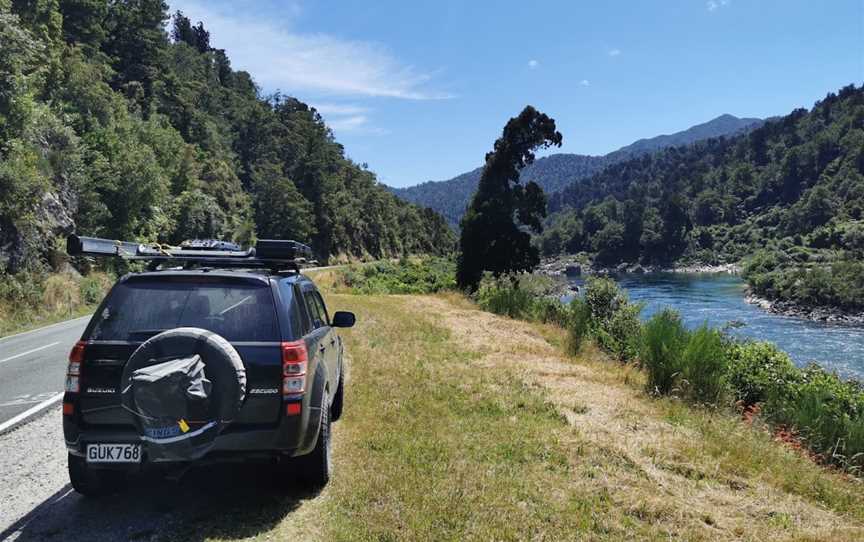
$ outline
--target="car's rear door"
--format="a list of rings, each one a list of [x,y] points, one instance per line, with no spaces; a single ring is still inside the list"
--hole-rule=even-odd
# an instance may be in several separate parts
[[[322,374],[328,382],[333,382],[332,368],[329,362],[330,338],[330,326],[326,319],[326,314],[322,315],[316,298],[317,292],[311,283],[304,283],[301,288],[304,305],[310,321],[310,328],[306,338],[310,357],[310,374],[323,370]]]
[[[316,289],[314,293],[314,299],[327,330],[324,340],[325,344],[325,356],[328,367],[331,382],[338,382],[339,370],[339,351],[340,347],[338,335],[331,325],[330,316],[320,292]]]
[[[235,423],[255,425],[277,423],[281,407],[281,336],[272,287],[267,279],[244,276],[188,274],[166,275],[133,277],[115,287],[100,312],[94,318],[84,335],[89,339],[81,379],[80,409],[85,423],[103,425],[132,423],[131,415],[121,409],[119,384],[124,366],[134,350],[145,340],[164,330],[180,327],[196,327],[209,330],[226,338],[239,353],[246,369],[247,383],[247,397]]]

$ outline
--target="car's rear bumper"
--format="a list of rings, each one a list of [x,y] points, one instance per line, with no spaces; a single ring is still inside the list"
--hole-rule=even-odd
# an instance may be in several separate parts
[[[309,407],[303,409],[301,414],[296,416],[284,416],[278,425],[266,426],[250,426],[230,425],[216,438],[213,448],[202,458],[193,461],[193,463],[235,460],[254,457],[271,457],[304,455],[314,448],[320,426],[321,409]],[[70,453],[77,456],[84,456],[88,444],[105,443],[124,444],[137,443],[143,446],[143,463],[150,463],[148,449],[151,444],[141,439],[135,427],[131,426],[103,426],[82,424],[73,416],[64,416],[64,435],[67,448]],[[105,464],[106,467],[115,468],[121,467],[136,468],[139,464]]]

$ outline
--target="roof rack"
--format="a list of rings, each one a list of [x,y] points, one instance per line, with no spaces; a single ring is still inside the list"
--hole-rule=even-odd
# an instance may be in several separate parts
[[[155,270],[165,264],[177,264],[185,267],[204,266],[218,268],[264,268],[276,271],[287,268],[299,273],[301,266],[317,264],[312,258],[312,251],[309,246],[292,240],[258,240],[255,247],[244,250],[238,245],[229,242],[214,240],[197,240],[185,241],[179,247],[152,243],[146,244],[74,235],[67,237],[67,253],[71,256],[115,257],[133,261],[148,261],[150,270]]]

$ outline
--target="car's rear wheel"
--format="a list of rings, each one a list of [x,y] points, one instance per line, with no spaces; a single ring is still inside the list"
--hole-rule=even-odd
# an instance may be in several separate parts
[[[75,491],[87,497],[98,497],[108,495],[120,491],[126,485],[126,474],[123,470],[102,469],[90,468],[86,462],[85,458],[68,454],[68,469],[71,485]]]
[[[325,400],[322,410],[321,424],[316,445],[312,452],[298,458],[297,475],[303,484],[312,489],[321,489],[329,482],[332,472],[332,461],[331,422],[330,409]]]

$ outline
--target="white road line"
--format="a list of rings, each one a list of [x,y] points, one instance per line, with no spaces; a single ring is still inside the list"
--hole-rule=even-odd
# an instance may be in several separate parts
[[[0,337],[0,342],[17,337],[22,336],[41,331],[66,324],[72,323],[86,318],[90,318],[93,314],[83,316],[69,320],[59,322],[49,325],[38,328],[15,334],[2,337]]]
[[[44,345],[28,351],[14,355],[10,357],[0,360],[0,363],[2,363],[25,356],[29,354],[37,352],[57,345],[60,342],[54,342],[47,345]]]
[[[13,426],[45,409],[50,407],[62,400],[64,393],[60,392],[52,397],[1,424],[0,425],[0,433],[2,433]]]

